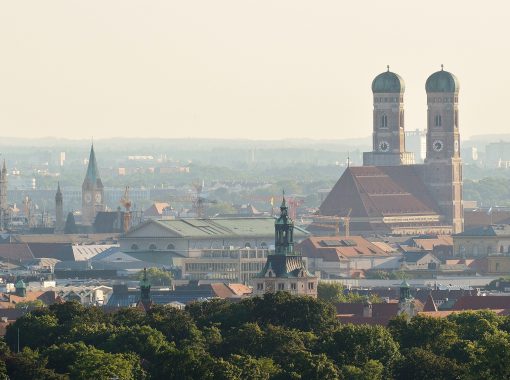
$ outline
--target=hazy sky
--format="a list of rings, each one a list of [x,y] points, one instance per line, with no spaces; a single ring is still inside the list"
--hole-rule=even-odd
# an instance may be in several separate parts
[[[0,136],[54,136],[74,138],[99,138],[112,136],[258,138],[310,137],[338,139],[371,135],[372,124],[371,80],[389,65],[406,80],[406,129],[424,128],[426,121],[425,79],[443,64],[460,79],[460,124],[462,137],[483,133],[510,133],[510,124],[507,119],[510,81],[510,1],[399,1],[202,0],[139,0],[79,0],[0,0]]]

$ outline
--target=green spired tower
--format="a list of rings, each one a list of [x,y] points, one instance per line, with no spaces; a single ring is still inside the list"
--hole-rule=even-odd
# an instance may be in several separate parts
[[[268,255],[266,263],[263,269],[253,280],[253,295],[261,295],[265,293],[273,293],[277,291],[285,291],[295,295],[305,295],[317,298],[317,290],[318,278],[314,276],[307,270],[305,261],[301,255],[294,252],[294,243],[293,239],[294,225],[293,220],[289,217],[287,204],[285,198],[285,193],[283,193],[282,203],[280,207],[280,215],[275,222],[275,252]]]

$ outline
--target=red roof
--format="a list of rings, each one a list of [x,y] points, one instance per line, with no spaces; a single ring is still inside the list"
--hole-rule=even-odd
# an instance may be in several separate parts
[[[426,189],[426,187],[418,173],[415,166],[410,165],[406,166],[380,167],[371,166],[347,168],[320,207],[320,213],[327,216],[344,215],[352,208],[351,218],[399,215],[435,215],[439,213],[438,206]]]
[[[360,236],[336,237],[323,237],[317,236],[308,238],[296,245],[296,250],[304,256],[312,258],[321,258],[325,261],[331,261],[336,262],[342,260],[347,260],[356,257],[388,257],[401,254],[389,252]]]
[[[423,311],[428,312],[437,312],[438,310],[432,297],[432,294],[429,293],[426,303],[424,304]]]
[[[510,296],[463,296],[457,300],[452,309],[453,310],[469,310],[492,309],[510,309]]]

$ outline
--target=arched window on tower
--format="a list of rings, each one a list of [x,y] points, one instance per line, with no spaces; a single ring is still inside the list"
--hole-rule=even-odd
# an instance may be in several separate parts
[[[388,124],[387,123],[387,115],[382,115],[381,120],[381,128],[387,128]]]
[[[401,110],[400,115],[400,128],[404,128],[404,112],[405,111]]]
[[[435,118],[435,125],[436,127],[440,127],[442,124],[442,122],[441,115],[436,115]]]
[[[458,127],[458,110],[455,110],[454,115],[454,123],[455,127]]]

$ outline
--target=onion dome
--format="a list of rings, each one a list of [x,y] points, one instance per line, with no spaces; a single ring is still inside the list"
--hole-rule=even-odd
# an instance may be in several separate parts
[[[404,93],[405,89],[405,84],[403,78],[397,74],[389,71],[389,66],[387,66],[387,71],[382,73],[375,77],[372,83],[372,93]]]
[[[426,93],[451,93],[458,92],[460,87],[458,79],[451,73],[443,70],[443,65],[441,65],[441,70],[434,73],[427,79],[426,84]]]

